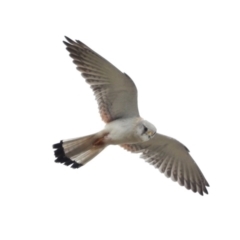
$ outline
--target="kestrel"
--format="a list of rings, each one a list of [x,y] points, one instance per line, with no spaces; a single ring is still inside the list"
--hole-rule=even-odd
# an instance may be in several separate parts
[[[125,149],[134,153],[141,153],[141,157],[157,168],[168,177],[189,189],[202,195],[208,193],[207,188],[209,185],[201,171],[190,155],[188,149],[178,141],[172,138],[163,135],[156,132],[156,128],[154,125],[140,117],[138,109],[137,98],[137,89],[133,81],[127,74],[120,71],[109,62],[80,41],[74,41],[66,37],[67,42],[64,41],[66,48],[77,67],[80,72],[92,89],[96,98],[102,120],[106,123],[105,127],[102,131],[86,136],[67,140],[63,140],[53,146],[55,150],[56,162],[62,163],[73,168],[79,168],[91,160],[109,145],[119,145]]]

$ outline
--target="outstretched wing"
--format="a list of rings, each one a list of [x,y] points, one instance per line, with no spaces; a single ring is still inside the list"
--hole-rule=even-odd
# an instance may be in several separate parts
[[[96,99],[98,103],[99,111],[102,118],[104,122],[110,122],[116,119],[123,118],[134,117],[138,117],[139,115],[137,103],[137,91],[136,87],[134,83],[130,78],[130,77],[118,70],[118,69],[105,59],[92,50],[87,46],[81,42],[77,40],[76,42],[66,37],[68,42],[63,41],[66,46],[66,48],[69,52],[71,57],[73,58],[73,62],[77,65],[77,69],[82,73],[82,75],[90,85],[94,92]]]
[[[122,145],[125,149],[135,153],[142,153],[141,157],[151,164],[157,168],[168,177],[171,177],[173,181],[177,181],[182,186],[184,185],[187,189],[191,189],[193,192],[197,192],[203,196],[203,192],[207,194],[208,192],[206,188],[209,185],[198,166],[189,154],[189,150],[181,143],[174,139],[160,134],[156,134],[155,137],[148,141],[140,144],[128,144]]]

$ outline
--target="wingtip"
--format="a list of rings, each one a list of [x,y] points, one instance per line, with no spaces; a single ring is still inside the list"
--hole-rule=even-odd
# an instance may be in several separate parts
[[[205,187],[204,186],[203,191],[205,194],[208,194],[207,188]]]
[[[73,40],[66,36],[64,36],[66,40],[70,43],[75,43]]]
[[[79,45],[83,47],[88,48],[84,43],[76,39],[75,41],[66,36],[64,36],[67,41],[63,41],[63,42],[66,46]]]
[[[69,47],[70,45],[68,42],[64,41],[63,42],[66,47]]]
[[[68,41],[70,38],[66,36],[63,37]]]
[[[78,40],[75,40],[78,44],[82,45],[86,45],[85,44]]]

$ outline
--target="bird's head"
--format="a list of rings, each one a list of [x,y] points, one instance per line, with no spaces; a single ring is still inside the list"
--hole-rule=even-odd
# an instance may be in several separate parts
[[[143,141],[147,141],[154,137],[156,133],[156,131],[157,131],[155,126],[149,122],[145,120],[143,120],[139,122],[137,128],[137,133],[141,140]]]

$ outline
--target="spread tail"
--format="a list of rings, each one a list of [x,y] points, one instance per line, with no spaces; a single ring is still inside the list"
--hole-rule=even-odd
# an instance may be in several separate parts
[[[78,138],[67,140],[63,140],[58,143],[53,145],[53,148],[57,150],[55,150],[55,156],[58,158],[54,161],[57,162],[62,163],[73,168],[79,168],[92,159],[102,151],[106,146],[103,141],[103,136],[99,136],[98,132],[97,134],[93,134],[88,136]]]

